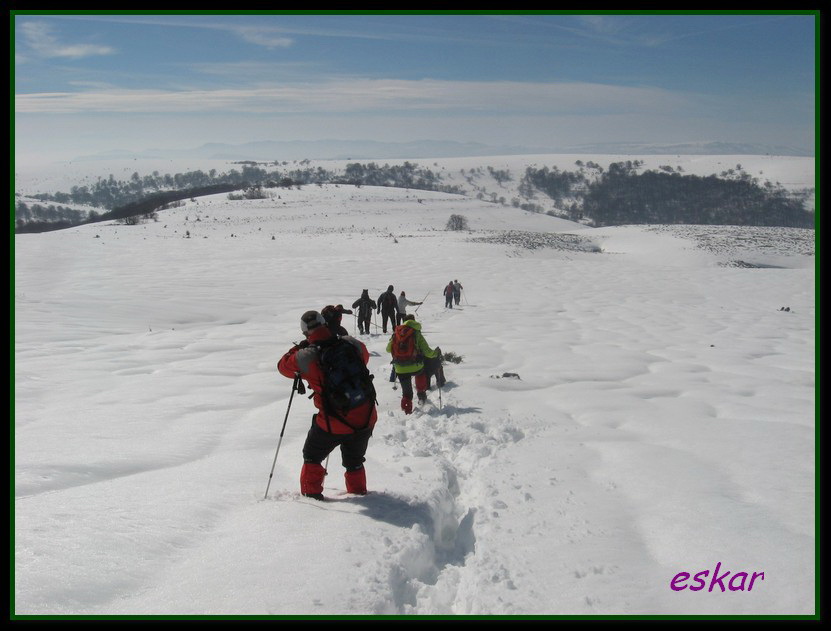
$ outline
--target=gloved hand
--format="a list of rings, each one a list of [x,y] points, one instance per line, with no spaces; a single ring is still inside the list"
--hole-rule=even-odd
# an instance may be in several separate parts
[[[303,340],[297,344],[297,347],[300,349],[308,347],[310,344],[306,339]]]
[[[442,356],[442,352],[440,347],[437,346],[436,348],[437,356],[440,357]]]

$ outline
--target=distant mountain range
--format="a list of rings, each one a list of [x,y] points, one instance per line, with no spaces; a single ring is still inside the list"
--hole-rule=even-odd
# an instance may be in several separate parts
[[[556,153],[585,153],[623,155],[738,155],[765,155],[788,156],[813,157],[814,153],[792,146],[754,144],[750,143],[734,143],[718,141],[704,141],[700,142],[670,143],[606,143],[590,144],[570,147]]]
[[[496,146],[479,143],[429,140],[406,142],[385,142],[362,140],[281,141],[266,140],[238,144],[208,143],[195,148],[176,150],[149,149],[141,152],[113,151],[78,157],[77,160],[146,159],[155,158],[198,158],[205,159],[275,161],[304,159],[317,160],[354,160],[415,159],[511,155],[563,154],[655,155],[754,155],[809,156],[814,155],[794,147],[722,142],[697,142],[668,144],[646,143],[600,143],[556,148],[546,147]]]

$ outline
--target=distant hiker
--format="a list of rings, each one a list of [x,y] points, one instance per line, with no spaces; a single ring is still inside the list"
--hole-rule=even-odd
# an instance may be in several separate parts
[[[313,402],[318,411],[314,416],[302,450],[303,460],[300,476],[301,494],[323,501],[323,482],[327,472],[321,464],[335,448],[340,447],[347,493],[366,494],[365,454],[377,417],[375,397],[371,374],[367,370],[369,352],[362,342],[350,336],[338,337],[331,332],[321,314],[315,311],[306,311],[301,318],[301,329],[306,339],[286,352],[278,363],[278,371],[286,377],[293,379],[298,375],[308,383],[313,392]],[[351,390],[344,384],[358,384]],[[350,376],[361,373],[361,380]]]
[[[411,382],[414,376],[418,400],[422,403],[426,401],[427,377],[424,371],[424,359],[438,357],[438,350],[431,349],[421,333],[421,324],[416,321],[413,315],[407,315],[404,323],[397,326],[386,347],[386,351],[391,353],[394,370],[402,388],[401,408],[407,415],[412,412],[413,387]]]
[[[397,298],[398,310],[396,325],[403,323],[406,316],[406,310],[407,306],[416,305],[421,305],[423,302],[419,302],[411,301],[406,298],[405,292],[402,290],[399,295],[398,300]]]
[[[387,291],[382,293],[379,297],[377,303],[377,313],[382,313],[382,329],[383,333],[387,334],[387,321],[389,318],[390,328],[394,329],[396,325],[396,316],[399,310],[398,301],[393,291],[393,285],[389,285]]]
[[[348,330],[342,326],[341,322],[343,313],[352,314],[352,310],[345,309],[340,303],[338,306],[328,305],[322,309],[321,314],[324,318],[328,327],[337,335],[341,336],[348,335]]]
[[[453,280],[453,295],[455,304],[458,306],[460,301],[462,286],[458,280]]]
[[[452,309],[453,305],[454,290],[454,286],[453,281],[450,281],[443,291],[445,298],[445,307]]]
[[[372,317],[372,313],[376,308],[376,303],[369,296],[368,289],[363,289],[361,297],[352,304],[352,308],[357,310],[358,327],[361,334],[370,334],[370,322]]]

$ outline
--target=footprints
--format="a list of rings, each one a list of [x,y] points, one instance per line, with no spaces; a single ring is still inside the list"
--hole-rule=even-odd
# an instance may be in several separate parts
[[[579,569],[575,569],[574,576],[579,580],[591,575],[614,574],[617,568],[615,566],[595,565],[588,568]]]
[[[454,613],[456,592],[472,571],[476,577],[502,589],[516,590],[515,585],[506,568],[491,557],[476,558],[477,526],[496,523],[502,513],[534,501],[530,488],[522,488],[509,498],[495,495],[482,502],[479,497],[482,474],[493,455],[525,438],[525,434],[508,415],[485,419],[478,408],[458,407],[450,395],[439,410],[436,406],[425,407],[420,414],[405,415],[397,410],[385,416],[384,433],[379,436],[390,449],[392,460],[405,470],[407,460],[428,458],[437,463],[438,475],[428,496],[416,502],[428,512],[419,518],[421,537],[408,537],[405,544],[389,544],[388,549],[396,568],[388,577],[391,610],[399,614],[441,605],[442,613]]]

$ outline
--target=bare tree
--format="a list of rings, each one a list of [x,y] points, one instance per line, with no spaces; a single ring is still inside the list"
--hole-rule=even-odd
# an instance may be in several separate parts
[[[464,216],[456,214],[452,214],[447,222],[446,229],[455,231],[468,230],[469,228],[467,218]]]

